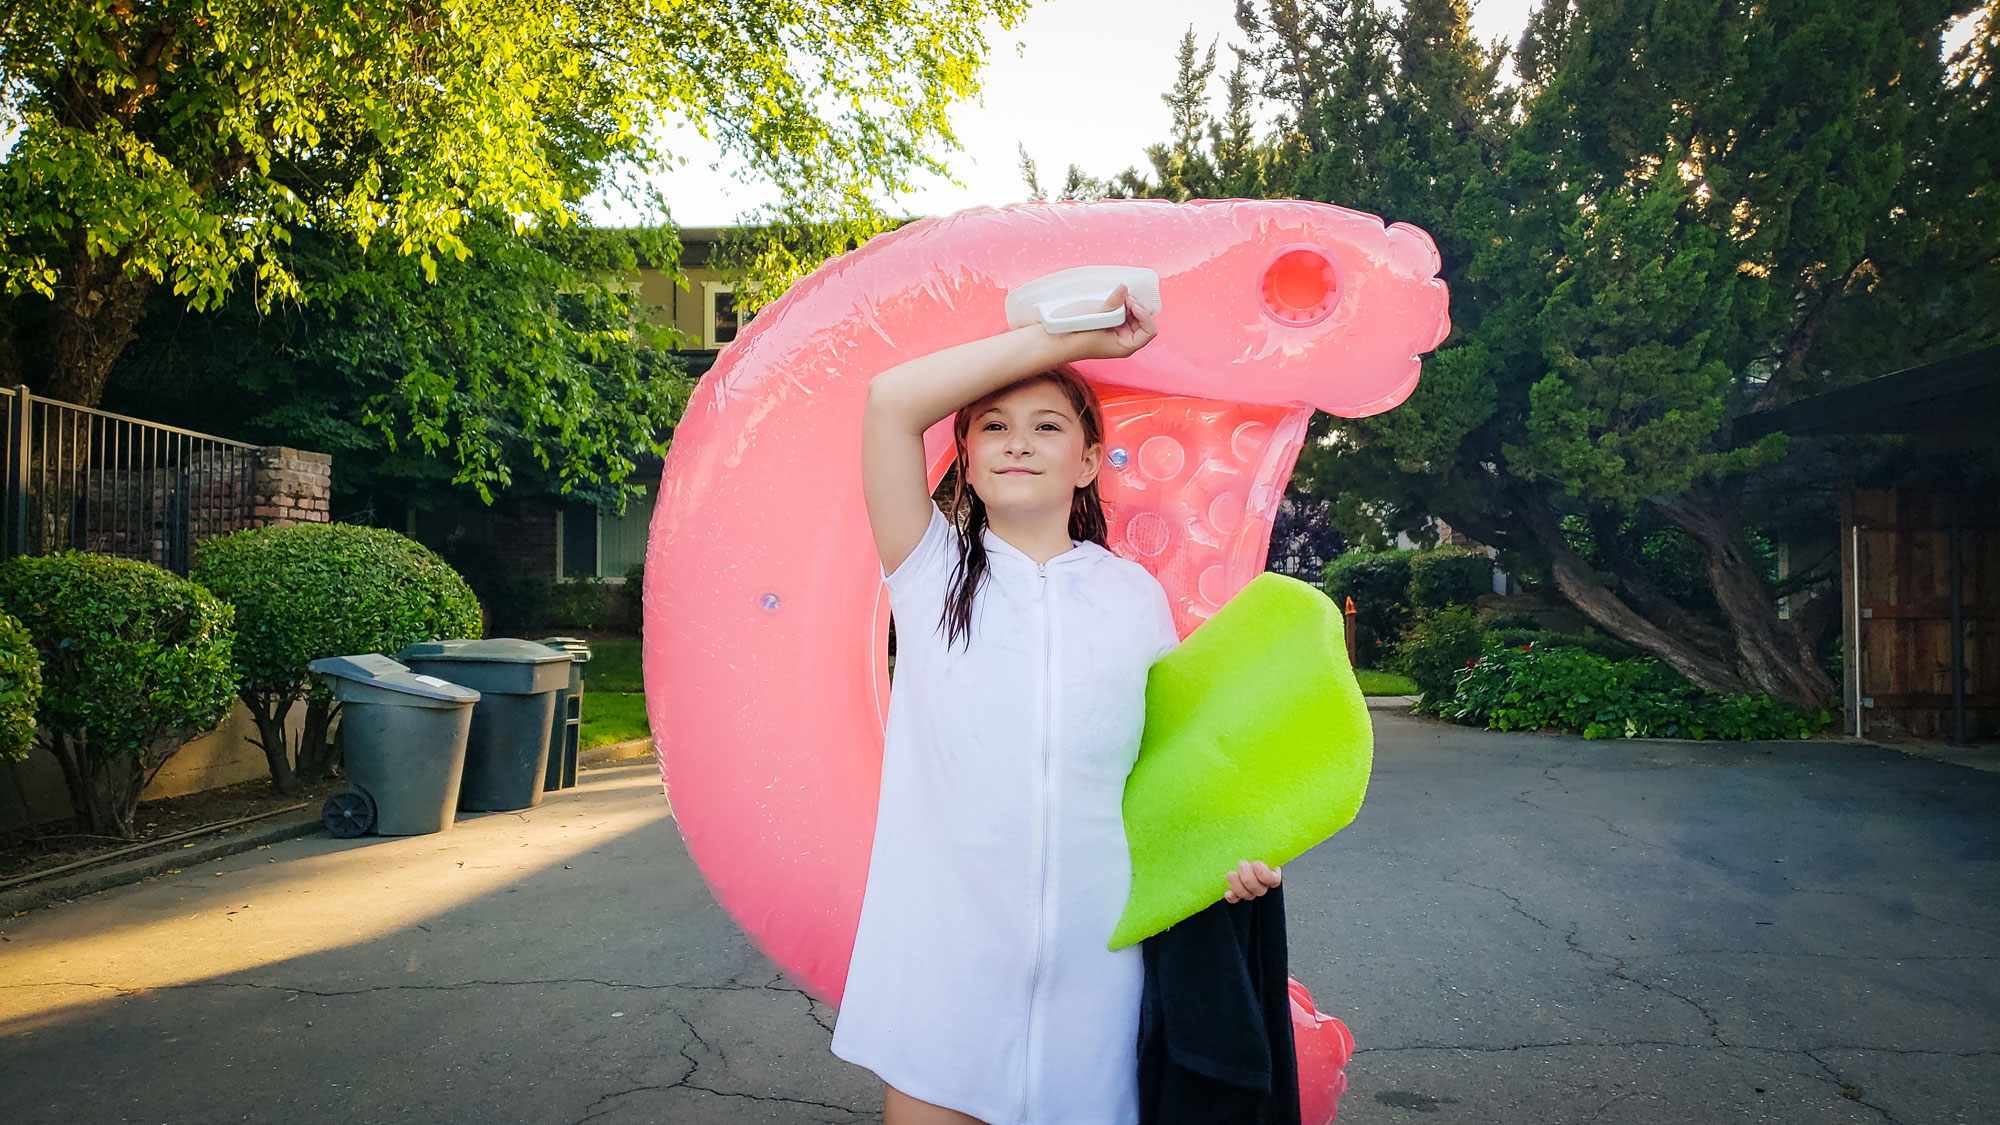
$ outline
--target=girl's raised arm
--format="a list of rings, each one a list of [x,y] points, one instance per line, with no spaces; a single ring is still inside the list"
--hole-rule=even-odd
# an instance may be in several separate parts
[[[1039,323],[949,348],[904,362],[873,377],[869,387],[863,421],[863,491],[870,522],[885,572],[893,573],[917,546],[928,526],[932,504],[927,486],[922,435],[928,428],[965,405],[1022,379],[1080,359],[1127,357],[1152,339],[1156,331],[1150,311],[1131,302],[1121,287],[1105,307],[1127,306],[1127,320],[1117,328],[1051,335]]]

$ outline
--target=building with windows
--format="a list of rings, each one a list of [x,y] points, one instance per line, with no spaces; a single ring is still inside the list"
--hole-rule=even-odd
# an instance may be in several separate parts
[[[405,532],[442,553],[483,592],[540,578],[555,581],[600,580],[619,584],[642,561],[663,462],[647,458],[636,469],[631,481],[645,485],[647,494],[628,503],[623,513],[602,510],[592,503],[547,497],[500,497],[490,506],[471,499],[429,510],[410,510]],[[687,282],[685,289],[659,268],[644,267],[632,282],[643,304],[660,323],[672,323],[685,343],[676,353],[692,377],[700,378],[736,336],[741,322],[734,303],[734,286],[711,261],[723,228],[682,228],[680,268]]]

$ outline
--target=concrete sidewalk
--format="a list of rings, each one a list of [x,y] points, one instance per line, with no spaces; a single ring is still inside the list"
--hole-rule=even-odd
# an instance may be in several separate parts
[[[1992,1122],[2000,1117],[2000,776],[1851,743],[1590,743],[1563,737],[1491,734],[1376,710],[1377,760],[1370,796],[1354,826],[1286,868],[1293,972],[1360,1040],[1341,1123]],[[854,1122],[879,1118],[880,1083],[827,1052],[833,1014],[781,980],[714,903],[679,843],[650,761],[587,770],[581,785],[523,813],[469,817],[444,834],[395,840],[299,839],[0,922],[0,1060],[11,1122]]]

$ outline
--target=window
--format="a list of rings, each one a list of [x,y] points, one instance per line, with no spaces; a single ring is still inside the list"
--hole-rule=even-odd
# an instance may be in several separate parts
[[[601,511],[588,504],[570,504],[558,513],[559,525],[558,577],[565,579],[597,578],[621,582],[631,567],[643,562],[648,532],[654,507],[654,493],[649,490],[647,494],[629,501],[623,515]]]
[[[733,284],[709,281],[703,283],[703,347],[710,350],[718,349],[735,339],[738,328],[738,316],[736,311]]]

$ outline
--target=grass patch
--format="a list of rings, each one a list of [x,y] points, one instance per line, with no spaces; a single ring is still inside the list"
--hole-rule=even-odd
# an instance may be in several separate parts
[[[645,737],[650,735],[643,694],[586,690],[582,698],[580,739],[582,749]]]
[[[588,701],[592,692],[635,693],[644,692],[640,661],[641,643],[637,638],[607,638],[588,642],[592,652],[592,659],[584,665],[586,722],[588,718]]]
[[[1419,694],[1421,689],[1411,680],[1398,674],[1370,669],[1356,669],[1356,675],[1364,696],[1394,696]]]

